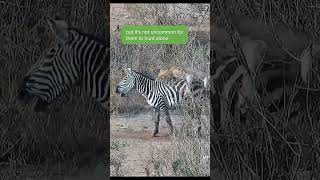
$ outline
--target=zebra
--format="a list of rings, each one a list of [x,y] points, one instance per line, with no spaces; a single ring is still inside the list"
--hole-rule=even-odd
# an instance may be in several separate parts
[[[55,45],[48,50],[42,57],[40,61],[34,65],[24,78],[18,90],[18,100],[26,102],[35,97],[37,98],[36,104],[33,108],[35,112],[42,112],[48,110],[48,106],[58,97],[73,86],[80,85],[82,91],[87,93],[90,97],[100,103],[105,109],[109,100],[109,68],[108,64],[109,50],[104,42],[91,35],[85,34],[74,28],[70,27],[64,20],[47,18],[47,21],[50,28],[56,38]]]
[[[130,93],[134,89],[138,91],[146,100],[149,105],[153,107],[156,118],[155,122],[155,126],[153,134],[154,138],[158,134],[159,130],[160,114],[161,111],[164,111],[166,117],[166,121],[169,127],[171,136],[173,133],[173,127],[169,113],[169,109],[179,106],[188,93],[192,93],[192,96],[197,97],[200,99],[204,99],[201,83],[195,85],[190,88],[190,84],[185,80],[181,79],[174,83],[175,84],[170,84],[164,81],[159,81],[149,77],[130,68],[126,68],[126,72],[127,76],[117,85],[116,89],[116,93],[121,95],[123,97]],[[198,132],[199,132],[201,127],[199,125]]]

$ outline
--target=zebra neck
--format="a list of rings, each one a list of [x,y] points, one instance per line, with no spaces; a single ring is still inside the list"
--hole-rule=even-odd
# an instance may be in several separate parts
[[[99,101],[105,97],[102,97],[103,93],[99,92],[100,88],[104,88],[105,85],[107,81],[107,74],[109,73],[107,63],[107,56],[108,54],[106,46],[98,42],[94,42],[83,55],[79,56],[81,57],[80,61],[81,63],[80,70],[80,74],[81,76],[79,77],[82,84],[82,90],[90,96],[90,97]]]
[[[152,87],[154,87],[155,83],[156,82],[152,80],[141,76],[139,77],[138,77],[136,82],[136,86],[135,86],[137,91],[143,96],[146,98],[148,98],[149,93],[150,94]]]

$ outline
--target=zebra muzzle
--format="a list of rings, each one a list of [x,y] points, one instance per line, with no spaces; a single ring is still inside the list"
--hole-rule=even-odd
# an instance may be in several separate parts
[[[119,90],[118,85],[116,89],[116,94],[120,94],[121,97],[124,97],[125,95],[126,94],[120,91]]]

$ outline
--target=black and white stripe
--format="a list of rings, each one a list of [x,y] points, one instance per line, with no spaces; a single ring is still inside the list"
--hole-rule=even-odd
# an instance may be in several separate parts
[[[159,123],[160,119],[160,111],[164,111],[166,115],[166,120],[170,128],[171,133],[173,133],[173,128],[170,117],[169,113],[169,109],[180,105],[188,93],[194,97],[198,97],[200,100],[201,93],[203,89],[203,83],[190,84],[185,80],[179,80],[172,84],[162,81],[157,81],[131,69],[132,68],[126,68],[127,76],[117,85],[116,93],[118,93],[122,96],[126,96],[130,91],[135,90],[139,92],[146,100],[149,105],[153,107],[156,113],[158,114],[155,125],[155,129],[153,134],[155,137],[158,132]]]
[[[33,66],[28,74],[24,79],[22,85],[19,90],[19,99],[26,99],[26,97],[37,97],[38,101],[35,110],[40,111],[44,110],[48,104],[49,104],[67,90],[76,85],[81,85],[82,90],[87,93],[90,97],[104,105],[107,103],[109,96],[109,81],[108,77],[109,71],[107,63],[108,54],[109,52],[106,46],[106,44],[90,35],[84,34],[73,28],[69,28],[66,22],[61,20],[48,20],[51,29],[56,36],[56,45],[48,51],[45,54],[39,62]]]

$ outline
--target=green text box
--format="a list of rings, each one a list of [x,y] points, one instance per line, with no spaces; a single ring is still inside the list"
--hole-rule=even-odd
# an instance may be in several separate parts
[[[120,36],[122,44],[187,44],[188,40],[188,26],[183,25],[169,26],[150,25],[140,26],[132,26],[126,25],[122,27]]]

